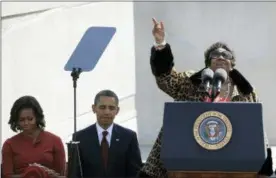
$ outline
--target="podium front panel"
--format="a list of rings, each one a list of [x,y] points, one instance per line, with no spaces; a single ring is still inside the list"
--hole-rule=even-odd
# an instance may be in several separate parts
[[[170,103],[165,103],[162,144],[161,155],[161,159],[168,170],[175,171],[228,171],[241,172],[258,172],[265,160],[265,151],[262,116],[262,105],[259,103],[213,103],[187,102],[172,102]],[[217,150],[209,150],[199,145],[194,136],[194,125],[196,120],[201,114],[209,111],[213,111],[223,113],[228,118],[231,123],[232,129],[232,133],[228,143],[223,147]]]

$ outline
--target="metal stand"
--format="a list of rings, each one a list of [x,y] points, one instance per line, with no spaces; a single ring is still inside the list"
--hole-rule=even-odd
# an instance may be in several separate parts
[[[81,163],[79,149],[79,142],[76,141],[75,134],[77,130],[77,120],[76,122],[77,116],[77,111],[76,104],[77,100],[76,98],[77,80],[81,72],[82,72],[80,68],[76,69],[77,68],[73,68],[73,70],[71,73],[71,75],[73,79],[74,97],[74,132],[72,140],[68,144],[67,142],[68,154],[68,178],[76,178],[76,174],[77,176],[80,172],[80,178],[83,178],[83,175]]]

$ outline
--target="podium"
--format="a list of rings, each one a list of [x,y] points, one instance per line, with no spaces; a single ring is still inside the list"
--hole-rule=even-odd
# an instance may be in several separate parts
[[[163,133],[160,158],[168,172],[170,178],[258,178],[257,174],[265,161],[266,157],[264,139],[262,113],[262,107],[261,103],[214,103],[192,102],[165,102],[163,126]]]

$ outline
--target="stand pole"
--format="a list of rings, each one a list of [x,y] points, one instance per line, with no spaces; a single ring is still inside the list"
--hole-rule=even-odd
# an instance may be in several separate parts
[[[78,68],[79,69],[73,68],[73,72],[72,70],[71,75],[73,80],[74,96],[74,133],[76,133],[77,129],[77,119],[76,121],[77,115],[77,110],[76,106],[77,100],[76,96],[77,94],[76,95],[77,83],[77,79],[78,79],[81,72],[81,70],[82,69]],[[75,140],[74,137],[73,140]]]
[[[76,106],[77,100],[76,95],[77,83],[77,79],[78,79],[82,69],[78,68],[79,69],[73,68],[73,70],[71,73],[71,75],[73,79],[74,97],[74,132],[72,140],[68,144],[67,142],[68,152],[68,178],[76,178],[76,177],[80,172],[80,178],[83,178],[82,168],[81,163],[79,149],[79,142],[76,141],[75,134],[77,130],[77,110]]]

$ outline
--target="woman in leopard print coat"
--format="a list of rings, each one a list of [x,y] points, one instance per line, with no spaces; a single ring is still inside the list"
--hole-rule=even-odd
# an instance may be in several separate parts
[[[210,68],[215,71],[218,68],[224,68],[228,73],[228,79],[222,87],[221,92],[221,97],[217,100],[221,99],[233,102],[258,102],[257,96],[253,88],[246,78],[236,69],[234,68],[236,59],[232,50],[224,43],[218,42],[210,46],[211,47],[205,51],[205,68],[196,72],[190,71],[179,73],[174,68],[174,61],[172,51],[170,45],[164,41],[164,27],[162,23],[158,23],[153,18],[154,25],[153,34],[155,38],[156,44],[151,50],[150,62],[153,75],[155,76],[157,85],[159,88],[177,101],[193,101],[206,102],[206,92],[201,89],[201,72],[206,68]],[[167,171],[164,167],[160,159],[162,131],[162,127],[155,143],[145,164],[141,169],[138,177],[146,177],[163,178],[167,177]],[[259,173],[261,175],[270,176],[272,173],[272,165],[271,150],[268,149],[267,159]],[[226,87],[226,85],[231,87]]]

